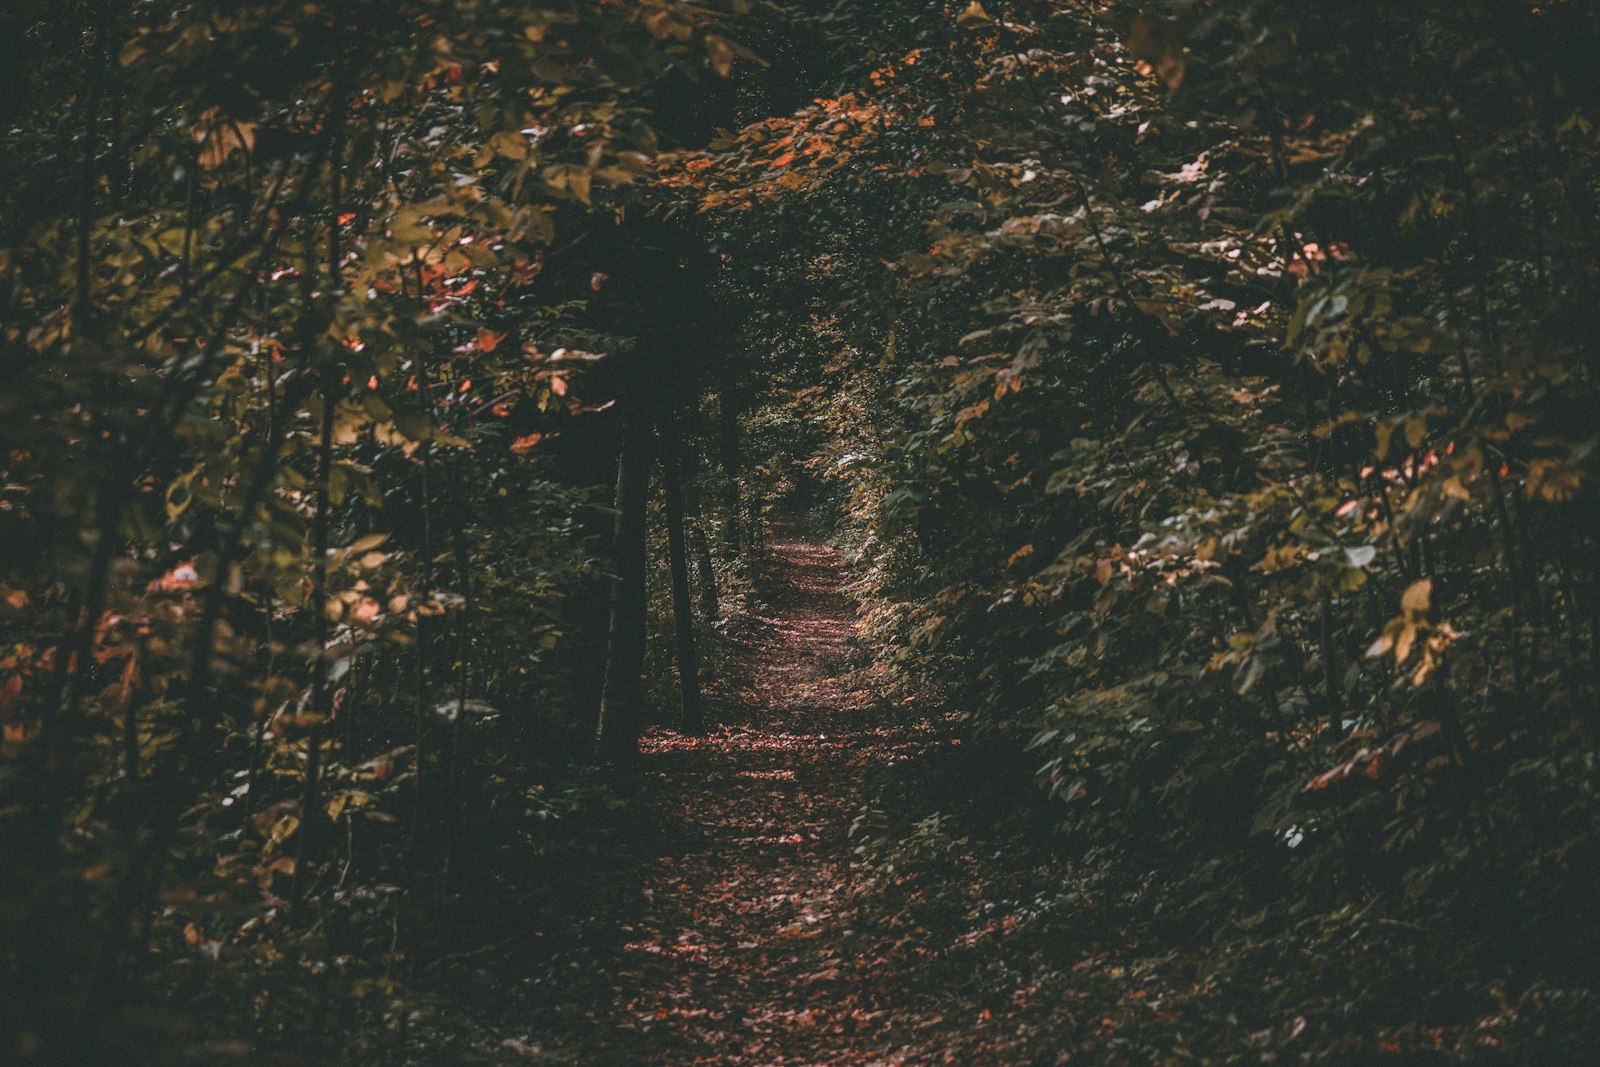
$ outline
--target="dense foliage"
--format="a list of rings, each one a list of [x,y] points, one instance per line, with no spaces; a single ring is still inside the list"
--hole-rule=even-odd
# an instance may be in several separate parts
[[[1189,1028],[1182,1049],[1157,1036],[1125,1056],[1266,1062],[1282,1048],[1338,1063],[1391,1052],[1575,1063],[1598,1042],[1600,520],[1594,486],[1600,170],[1600,11],[1578,0],[1421,0],[1387,7],[1320,0],[996,0],[986,3],[614,0],[12,0],[1,13],[0,274],[4,492],[0,497],[0,981],[0,1059],[62,1063],[193,1048],[193,1018],[325,1056],[399,1049],[503,924],[571,912],[584,811],[623,808],[639,736],[651,719],[700,726],[699,659],[717,665],[713,624],[750,591],[767,504],[832,509],[874,657],[965,716],[963,798],[917,790],[863,809],[862,856],[932,878],[975,809],[1035,777],[1048,804],[1008,830],[1063,860],[1072,888],[1038,885],[1041,913],[1115,898]]]
[[[544,824],[574,802],[564,767],[588,752],[605,642],[609,510],[619,372],[641,340],[656,338],[692,275],[647,224],[661,138],[686,130],[651,118],[664,103],[695,100],[740,51],[717,27],[724,8],[657,3],[99,2],[6,5],[7,79],[0,186],[0,356],[5,368],[3,799],[4,1056],[54,1062],[191,1040],[156,1016],[120,1013],[151,950],[171,959],[154,980],[270,1035],[308,1029],[311,1046],[329,1039],[333,1006],[369,1040],[415,1014],[404,990],[439,980],[447,953],[476,945],[487,898],[535,902],[557,879],[536,860],[553,841]]]
[[[1311,1012],[1326,1050],[1352,1026],[1393,1046],[1490,1051],[1520,1019],[1518,1055],[1569,1063],[1594,1041],[1596,742],[1600,648],[1594,461],[1597,100],[1590,55],[1600,29],[1592,5],[1260,3],[971,3],[934,20],[914,4],[852,20],[854,81],[796,114],[748,126],[684,168],[731,249],[779,409],[810,427],[816,468],[839,485],[872,637],[913,676],[939,680],[984,734],[1025,740],[1073,844],[1149,897],[1216,960],[1199,987],[1262,989],[1276,1006]]]
[[[942,682],[979,728],[1025,737],[1079,847],[1140,875],[1223,952],[1216,981],[1264,982],[1276,1004],[1333,1006],[1418,1042],[1420,1014],[1463,1025],[1450,1039],[1480,1049],[1471,1028],[1536,1015],[1524,1039],[1571,1057],[1593,1038],[1597,852],[1594,759],[1600,634],[1595,546],[1595,188],[1595,12],[1587,5],[1256,3],[1127,6],[1062,3],[971,4],[935,22],[913,6],[855,25],[875,45],[874,64],[847,92],[745,130],[689,168],[752,287],[754,335],[820,385],[783,404],[816,426],[821,466],[841,485],[871,633],[910,673]]]

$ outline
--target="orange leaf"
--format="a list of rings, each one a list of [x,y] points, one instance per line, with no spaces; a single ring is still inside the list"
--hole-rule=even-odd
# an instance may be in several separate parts
[[[7,746],[19,746],[31,743],[39,734],[43,723],[39,719],[28,721],[21,720],[5,723],[0,729],[0,737]]]
[[[13,674],[0,689],[0,712],[8,711],[22,692],[23,680],[21,674]]]
[[[203,113],[191,133],[199,148],[199,163],[205,170],[214,170],[223,165],[235,151],[242,151],[247,155],[253,150],[258,126],[253,122],[230,119],[222,116],[218,108],[210,108]]]
[[[159,589],[170,591],[195,587],[198,581],[198,574],[192,562],[181,564],[160,578],[156,584]]]
[[[1432,583],[1431,579],[1422,579],[1409,585],[1403,594],[1401,602],[1402,609],[1409,614],[1418,615],[1426,614],[1430,606]]]

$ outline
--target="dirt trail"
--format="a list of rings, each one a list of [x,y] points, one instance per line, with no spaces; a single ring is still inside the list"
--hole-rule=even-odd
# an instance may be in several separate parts
[[[916,1015],[877,1001],[903,992],[865,973],[873,966],[870,940],[847,927],[846,905],[862,878],[851,866],[849,827],[860,806],[864,771],[930,743],[930,728],[900,721],[860,672],[846,668],[853,644],[854,615],[835,552],[780,530],[770,545],[772,559],[765,608],[742,619],[715,732],[698,739],[658,730],[645,739],[645,782],[637,802],[653,807],[665,837],[642,873],[642,912],[622,929],[624,940],[611,984],[616,1004],[590,1016],[589,1048],[568,1053],[589,1064],[844,1065],[899,1062],[892,1033]]]

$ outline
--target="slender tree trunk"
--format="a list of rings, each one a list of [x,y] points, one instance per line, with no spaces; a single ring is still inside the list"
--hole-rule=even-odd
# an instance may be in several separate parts
[[[619,456],[613,548],[614,578],[612,588],[607,661],[596,738],[598,751],[607,759],[626,761],[635,756],[642,727],[641,684],[646,638],[646,508],[649,474],[647,441],[651,423],[636,395],[624,398],[621,450]]]
[[[311,680],[311,705],[313,714],[320,717],[310,728],[307,739],[307,756],[300,807],[300,823],[290,899],[291,906],[299,904],[309,884],[309,865],[316,861],[323,819],[320,782],[323,741],[328,713],[326,649],[329,635],[327,609],[329,589],[327,560],[330,536],[329,481],[331,476],[335,403],[330,382],[324,385],[322,429],[318,452],[317,501],[313,543],[316,567],[312,596],[315,659]]]
[[[270,682],[276,675],[276,652],[273,619],[276,601],[269,584],[264,598],[263,611],[265,620],[264,639],[268,651],[264,682],[262,706],[254,722],[244,796],[241,805],[241,825],[247,835],[251,832],[252,817],[255,813],[260,774],[264,756],[266,729],[273,715],[273,703],[270,696]]]
[[[766,550],[765,529],[763,523],[763,506],[759,495],[752,495],[744,501],[747,511],[745,520],[746,526],[746,552],[752,561],[760,561]]]
[[[474,596],[471,575],[471,559],[464,526],[463,507],[457,491],[459,479],[451,479],[449,493],[452,527],[452,549],[456,564],[458,589],[463,604],[456,620],[458,644],[456,714],[452,725],[448,780],[451,832],[447,848],[444,884],[444,892],[449,895],[457,882],[460,866],[460,842],[465,821],[464,806],[466,792],[463,783],[466,707],[471,681]]]
[[[414,765],[413,800],[406,838],[407,900],[403,921],[409,946],[406,956],[408,969],[414,974],[420,958],[420,937],[411,936],[423,928],[422,891],[422,831],[430,781],[427,766],[428,720],[432,706],[429,654],[432,642],[431,615],[435,579],[433,525],[433,441],[422,441],[418,454],[420,467],[420,584],[416,605],[414,665]],[[434,427],[434,412],[431,399],[432,387],[426,355],[417,360],[415,378],[422,414],[431,431]],[[415,257],[411,263],[418,305],[427,307],[427,288],[421,259]]]
[[[730,358],[724,361],[719,390],[719,414],[718,431],[719,447],[725,478],[724,498],[725,532],[730,559],[737,565],[743,556],[741,503],[739,485],[741,465],[736,368]]]
[[[317,473],[317,507],[312,541],[316,568],[313,585],[313,606],[315,661],[311,680],[312,712],[318,717],[309,731],[300,824],[290,902],[292,907],[299,904],[310,884],[308,866],[318,861],[325,819],[321,783],[324,735],[329,735],[333,711],[328,688],[328,667],[326,651],[330,636],[327,606],[330,591],[328,557],[331,533],[330,494],[338,375],[332,367],[323,369],[323,409]],[[330,291],[337,291],[342,283],[342,250],[338,220],[342,198],[343,110],[335,106],[330,124],[329,143],[330,147],[327,268]],[[314,241],[307,239],[303,289],[306,312],[303,343],[308,357],[315,347],[309,315],[313,304],[312,284],[317,266]],[[340,56],[336,49],[332,76],[336,86],[340,79]],[[335,14],[335,33],[344,31]]]
[[[707,626],[713,623],[720,617],[720,602],[710,545],[711,541],[702,506],[695,472],[691,469],[684,481],[685,499],[689,523],[688,532],[699,584],[701,616]]]
[[[420,550],[421,570],[415,627],[416,645],[413,658],[415,672],[414,695],[414,793],[407,844],[408,866],[414,883],[418,875],[420,860],[420,831],[427,793],[427,723],[431,708],[431,679],[428,662],[428,655],[432,640],[432,618],[424,612],[433,604],[432,475],[431,443],[423,442],[421,449],[420,507],[422,522]],[[427,395],[426,377],[421,374],[423,396]],[[409,890],[415,894],[418,888],[413,884]]]
[[[681,729],[689,733],[699,733],[704,727],[699,683],[698,660],[694,630],[694,612],[691,598],[684,517],[685,512],[681,468],[682,461],[676,436],[670,429],[663,437],[664,451],[662,463],[672,591],[677,662],[680,676]]]
[[[259,774],[263,759],[266,729],[273,714],[270,685],[276,674],[277,652],[275,642],[274,614],[276,609],[276,598],[270,581],[265,584],[263,603],[263,622],[267,661],[264,677],[263,704],[255,721],[246,780],[245,794],[241,806],[241,824],[247,834],[251,833],[251,823],[256,805]],[[279,444],[280,428],[273,353],[264,350],[261,374],[265,389],[266,419],[264,452],[257,466],[270,479]]]
[[[82,139],[78,185],[78,211],[76,237],[76,284],[74,319],[79,329],[83,328],[92,311],[92,268],[91,249],[95,210],[99,155],[97,141],[103,85],[107,64],[107,37],[110,31],[108,6],[101,2],[94,9],[85,103],[83,110],[81,133]]]

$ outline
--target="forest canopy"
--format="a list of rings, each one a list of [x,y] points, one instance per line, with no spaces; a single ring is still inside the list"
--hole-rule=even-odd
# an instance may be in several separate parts
[[[914,1039],[892,1004],[823,1063],[1004,1063],[1581,1063],[1599,1047],[1600,581],[1594,309],[1600,302],[1600,9],[1579,0],[1343,4],[1328,0],[882,0],[9,0],[0,25],[0,381],[0,1058],[21,1063],[174,1062],[273,1055],[428,1063],[523,1053],[469,985],[517,986],[566,1062],[614,1062],[561,1030],[615,988],[607,938],[636,922],[639,855],[729,737],[755,730],[792,663],[755,633],[780,614],[800,636],[847,617],[852,660],[813,640],[822,703],[910,731],[891,745],[862,728],[857,770],[814,772],[850,817],[832,825],[862,912],[900,916],[955,971],[965,932],[1006,900],[1032,945],[961,978],[982,1035],[926,990]],[[644,1042],[639,1062],[772,1063],[771,1052],[665,1053]],[[836,549],[849,611],[791,599],[836,594],[804,537]],[[729,785],[703,816],[711,826],[752,799]]]

